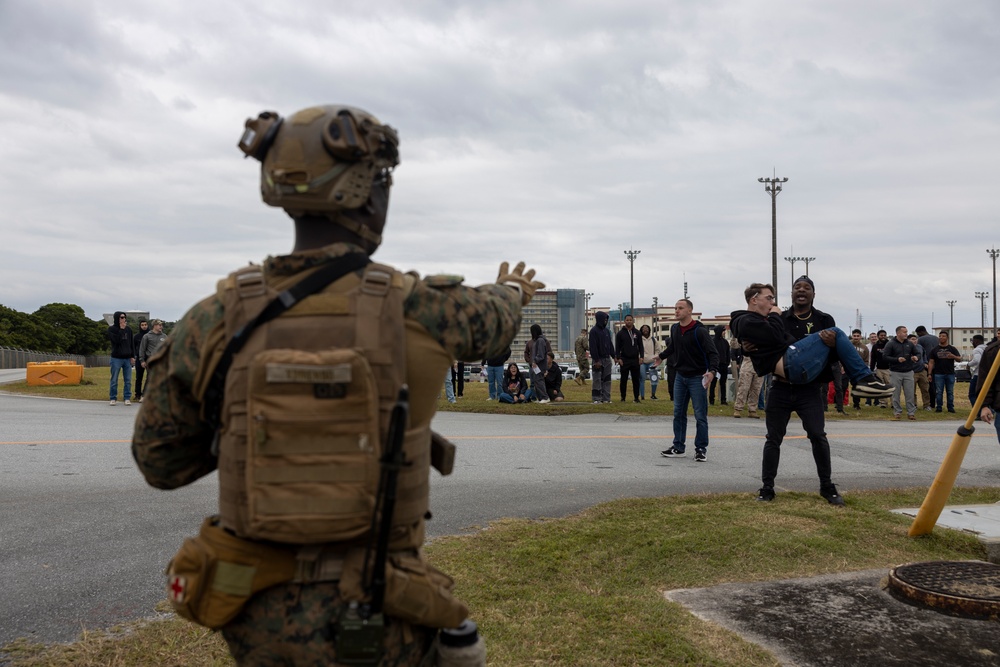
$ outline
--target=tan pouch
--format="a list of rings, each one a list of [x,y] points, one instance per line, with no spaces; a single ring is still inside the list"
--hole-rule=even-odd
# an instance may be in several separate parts
[[[167,567],[167,595],[174,609],[180,616],[211,629],[221,628],[231,621],[254,594],[269,587],[292,580],[296,571],[295,551],[241,539],[232,535],[219,526],[217,517],[209,517],[203,522],[198,536],[186,539]]]
[[[418,625],[435,628],[456,628],[468,617],[468,605],[452,596],[453,579],[435,568],[414,552],[397,552],[390,554],[386,566],[386,590],[384,604],[384,614]],[[349,551],[345,558],[344,569],[340,584],[341,596],[346,600],[367,600],[362,583],[365,549],[359,548]]]

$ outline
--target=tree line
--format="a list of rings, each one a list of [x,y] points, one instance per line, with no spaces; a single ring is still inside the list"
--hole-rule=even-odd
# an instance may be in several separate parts
[[[16,348],[42,352],[88,356],[110,353],[110,343],[106,334],[109,325],[102,319],[96,320],[89,319],[82,308],[74,304],[52,303],[40,308],[33,313],[25,313],[0,305],[0,347]],[[134,334],[139,331],[138,320],[130,315],[127,322]],[[164,331],[169,332],[173,327],[173,323],[164,323]]]

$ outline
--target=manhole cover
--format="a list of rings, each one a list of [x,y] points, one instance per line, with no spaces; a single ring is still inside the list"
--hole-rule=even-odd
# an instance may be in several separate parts
[[[964,616],[1000,618],[1000,565],[974,561],[935,561],[901,565],[890,570],[886,589],[906,599],[939,610]]]

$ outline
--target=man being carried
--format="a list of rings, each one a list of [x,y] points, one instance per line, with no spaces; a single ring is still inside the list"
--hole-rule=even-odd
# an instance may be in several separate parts
[[[736,337],[741,340],[745,352],[751,359],[754,370],[760,376],[773,373],[774,381],[768,394],[766,413],[767,432],[762,461],[762,486],[757,499],[765,502],[775,499],[774,484],[780,458],[780,449],[792,411],[797,411],[811,444],[820,482],[820,494],[831,504],[842,506],[844,502],[831,478],[832,472],[829,443],[826,437],[823,407],[825,395],[820,386],[828,381],[830,362],[839,359],[859,395],[877,397],[891,395],[891,388],[875,379],[844,332],[836,328],[832,317],[813,307],[815,293],[812,280],[803,275],[792,284],[792,307],[783,314],[774,304],[774,291],[772,285],[755,283],[744,291],[748,309],[732,312],[730,326]]]

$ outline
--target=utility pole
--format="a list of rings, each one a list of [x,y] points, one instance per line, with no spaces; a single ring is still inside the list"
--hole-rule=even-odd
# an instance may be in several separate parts
[[[992,279],[993,316],[993,330],[1000,329],[1000,326],[997,322],[997,294],[996,261],[999,254],[1000,256],[1000,249],[992,248],[987,250],[992,259],[993,272]]]
[[[981,333],[985,340],[985,306],[984,301],[990,294],[986,292],[975,292],[975,297],[981,301]]]
[[[683,279],[683,296],[685,299],[689,298],[688,293],[688,283],[686,279],[686,273],[684,273],[683,275],[682,273]]]
[[[954,326],[953,313],[954,306],[957,302],[957,300],[947,300],[946,303],[950,309],[950,322],[949,339],[952,339]]]
[[[634,295],[634,262],[641,251],[637,250],[632,251],[631,246],[628,251],[624,251],[630,263],[630,282],[631,288],[630,293],[629,314],[633,314],[634,302],[635,302]]]
[[[804,262],[806,266],[806,270],[805,274],[808,278],[809,274],[809,264],[810,262],[815,260],[817,258],[813,257],[801,257],[800,259]]]
[[[787,177],[780,179],[773,176],[770,178],[758,178],[758,182],[765,184],[764,189],[768,193],[772,200],[772,283],[775,290],[775,305],[777,305],[778,286],[777,279],[777,251],[776,228],[776,197],[782,190],[782,184],[788,181]]]
[[[590,327],[589,312],[589,302],[594,293],[589,292],[585,292],[584,296],[585,302],[585,323],[588,328]]]

